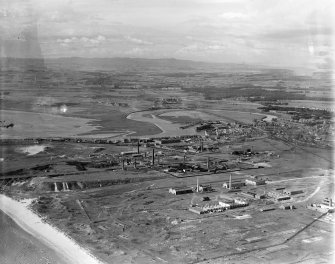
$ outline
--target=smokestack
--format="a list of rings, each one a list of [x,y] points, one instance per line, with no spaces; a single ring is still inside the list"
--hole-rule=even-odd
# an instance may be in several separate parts
[[[230,173],[229,185],[229,189],[233,188],[232,187],[232,175]]]
[[[196,192],[199,192],[199,185],[198,176],[197,178],[197,183]]]
[[[152,149],[152,165],[156,164],[155,163],[155,151],[156,150]]]
[[[125,170],[125,161],[126,160],[122,159],[122,170]]]
[[[140,152],[140,144],[138,139],[137,146],[137,154],[141,153]]]

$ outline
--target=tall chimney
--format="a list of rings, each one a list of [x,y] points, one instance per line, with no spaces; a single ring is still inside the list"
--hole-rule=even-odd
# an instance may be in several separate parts
[[[122,170],[125,170],[125,161],[126,160],[122,159]]]
[[[229,185],[229,189],[233,188],[232,187],[232,175],[230,173]]]
[[[199,192],[199,185],[198,176],[197,178],[197,183],[196,192]]]
[[[156,164],[155,163],[155,151],[156,150],[152,149],[152,165]]]

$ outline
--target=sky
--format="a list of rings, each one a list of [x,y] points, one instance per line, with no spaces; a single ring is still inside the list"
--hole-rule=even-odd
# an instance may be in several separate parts
[[[240,63],[287,67],[305,67],[321,70],[331,68],[334,56],[334,20],[332,16],[335,10],[333,0],[0,0],[0,57],[56,58],[61,57],[129,57],[152,58],[171,58],[228,63]]]

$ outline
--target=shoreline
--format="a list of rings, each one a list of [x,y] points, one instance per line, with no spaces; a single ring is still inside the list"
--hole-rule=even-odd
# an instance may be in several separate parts
[[[197,134],[195,130],[191,128],[185,129],[181,129],[179,125],[180,124],[173,123],[170,121],[163,119],[160,118],[157,114],[151,113],[151,118],[143,116],[143,114],[153,112],[156,110],[145,110],[143,111],[139,111],[131,113],[125,117],[128,119],[141,122],[146,122],[150,123],[154,125],[161,130],[161,132],[153,135],[143,135],[143,137],[150,137],[154,138],[174,136],[189,135],[193,135]],[[172,109],[172,110],[177,111],[177,110]]]
[[[2,194],[0,194],[0,210],[9,217],[21,228],[28,233],[36,238],[59,254],[61,258],[65,259],[66,263],[73,264],[104,264],[71,238],[63,232],[55,227],[45,222],[36,214],[28,208],[30,201],[25,200],[20,202],[13,199]]]
[[[90,119],[86,118],[52,114],[48,113],[42,113],[27,111],[0,109],[0,116],[4,119],[10,120],[14,123],[14,127],[6,129],[1,129],[0,139],[3,139],[29,137],[40,137],[47,136],[51,137],[62,136],[67,137],[90,132],[98,131],[99,126],[93,126],[89,123],[97,119]]]

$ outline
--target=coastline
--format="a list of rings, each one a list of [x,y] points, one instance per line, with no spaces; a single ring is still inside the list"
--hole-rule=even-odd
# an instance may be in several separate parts
[[[22,229],[52,249],[59,254],[61,258],[66,260],[66,263],[73,264],[104,264],[96,258],[85,249],[77,244],[74,240],[56,228],[46,223],[36,214],[29,209],[30,200],[26,200],[19,202],[0,193],[0,210],[14,221]]]

